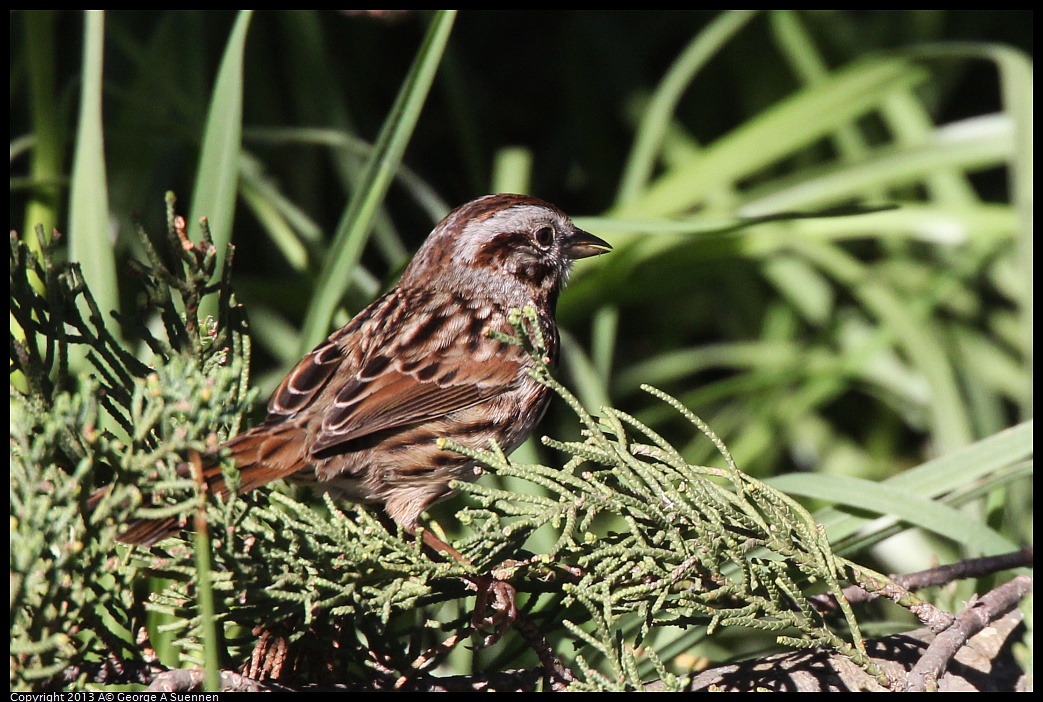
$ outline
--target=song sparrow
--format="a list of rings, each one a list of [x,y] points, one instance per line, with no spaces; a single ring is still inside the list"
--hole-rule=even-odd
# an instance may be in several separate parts
[[[528,374],[534,362],[523,348],[490,337],[489,329],[513,334],[507,315],[512,308],[534,307],[553,363],[559,350],[554,306],[574,260],[608,252],[611,247],[601,239],[577,228],[561,210],[537,198],[502,193],[479,198],[456,209],[436,226],[402,275],[400,282],[302,359],[271,396],[265,421],[225,444],[240,473],[242,492],[282,478],[315,481],[355,502],[380,505],[393,521],[414,534],[421,512],[451,494],[450,481],[474,479],[473,461],[435,444],[442,436],[474,449],[487,449],[493,440],[508,453],[525,440],[545,411],[550,392]],[[119,537],[122,542],[150,545],[177,530],[176,519],[137,521]],[[218,465],[203,468],[212,492],[227,492]],[[435,548],[446,547],[431,535]]]

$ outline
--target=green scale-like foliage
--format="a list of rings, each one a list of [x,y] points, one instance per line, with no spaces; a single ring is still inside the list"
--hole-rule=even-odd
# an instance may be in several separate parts
[[[213,449],[226,431],[234,431],[247,404],[247,342],[242,317],[224,281],[214,282],[216,258],[210,241],[188,245],[170,200],[170,252],[180,260],[166,267],[143,236],[150,260],[143,270],[142,320],[127,320],[123,332],[136,331],[153,357],[148,365],[119,343],[99,310],[76,264],[57,261],[53,241],[47,242],[39,231],[40,253],[35,255],[21,238],[12,236],[10,249],[12,330],[11,339],[11,689],[59,687],[88,679],[122,681],[127,674],[122,662],[141,658],[138,636],[147,614],[135,599],[133,586],[141,574],[135,562],[121,558],[113,540],[119,525],[136,515],[183,512],[184,505],[155,509],[141,508],[143,483],[150,489],[192,495],[193,481],[177,475],[186,455]],[[201,326],[192,313],[209,294],[221,298],[220,322]],[[69,357],[83,349],[93,373],[77,377],[70,372]],[[147,331],[146,320],[158,317],[162,338]]]

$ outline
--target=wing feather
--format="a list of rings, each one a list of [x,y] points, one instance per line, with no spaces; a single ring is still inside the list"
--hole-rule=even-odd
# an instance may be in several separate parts
[[[497,305],[470,305],[448,292],[432,292],[410,295],[399,291],[380,300],[310,353],[291,371],[270,400],[268,423],[294,416],[310,407],[326,407],[308,450],[313,456],[378,432],[415,425],[485,402],[513,388],[524,379],[528,358],[520,348],[490,338],[484,331],[490,325],[507,332],[505,317]],[[471,336],[462,344],[459,335]]]

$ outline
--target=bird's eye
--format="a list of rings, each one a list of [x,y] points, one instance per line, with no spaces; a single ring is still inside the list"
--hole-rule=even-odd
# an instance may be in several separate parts
[[[554,232],[552,228],[548,226],[540,228],[534,232],[534,240],[539,247],[543,248],[547,248],[552,244],[554,237]]]

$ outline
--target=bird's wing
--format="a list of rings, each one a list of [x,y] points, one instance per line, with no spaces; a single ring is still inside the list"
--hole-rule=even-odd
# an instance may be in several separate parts
[[[269,421],[298,413],[317,401],[323,406],[320,428],[309,449],[314,454],[376,432],[425,422],[485,401],[510,390],[523,380],[528,360],[522,348],[490,338],[485,331],[495,315],[491,307],[475,309],[446,293],[428,295],[420,299],[398,297],[376,303],[381,309],[370,308],[302,360],[286,378],[269,403]]]

